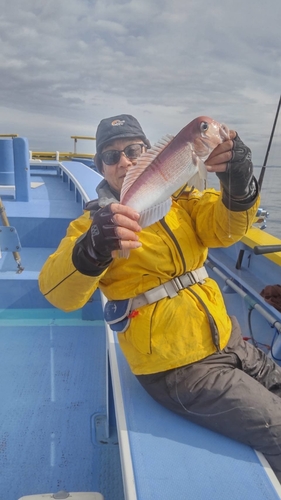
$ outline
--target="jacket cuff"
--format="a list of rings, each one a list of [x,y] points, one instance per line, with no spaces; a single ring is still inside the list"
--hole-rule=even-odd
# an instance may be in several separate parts
[[[94,277],[98,276],[103,273],[113,260],[111,256],[103,256],[96,253],[92,245],[90,232],[89,231],[78,238],[73,249],[72,256],[72,261],[75,268],[82,274]]]
[[[241,198],[237,198],[231,197],[229,193],[224,189],[222,193],[222,201],[226,208],[232,211],[236,212],[245,211],[251,208],[255,203],[259,194],[259,188],[258,183],[255,177],[253,177],[252,181],[249,187],[249,192],[245,197]]]

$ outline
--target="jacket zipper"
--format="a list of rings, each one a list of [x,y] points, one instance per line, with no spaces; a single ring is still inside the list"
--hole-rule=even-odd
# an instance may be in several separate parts
[[[186,271],[186,264],[184,256],[181,248],[178,242],[173,233],[165,221],[163,217],[159,222],[161,222],[160,223],[168,234],[174,243],[176,247],[182,262],[183,266],[183,271],[184,269],[183,275]]]

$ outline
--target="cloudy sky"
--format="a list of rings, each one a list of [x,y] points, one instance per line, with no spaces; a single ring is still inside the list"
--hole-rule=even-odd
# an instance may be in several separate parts
[[[73,151],[72,135],[94,136],[98,123],[102,118],[122,113],[130,113],[138,118],[152,143],[167,133],[175,134],[196,116],[207,115],[237,130],[244,141],[252,148],[254,163],[261,164],[264,158],[281,90],[281,0],[275,0],[150,0],[1,0],[0,27],[0,133],[15,133],[28,137],[31,150]],[[269,164],[281,164],[281,139],[275,138]],[[95,152],[94,142],[80,142],[77,151]]]

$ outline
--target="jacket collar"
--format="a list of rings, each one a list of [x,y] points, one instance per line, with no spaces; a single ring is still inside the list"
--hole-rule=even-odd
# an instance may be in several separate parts
[[[108,183],[104,178],[98,185],[96,189],[96,191],[98,195],[98,202],[100,207],[106,206],[110,203],[115,202],[115,203],[120,201],[120,193],[119,193],[111,188]]]

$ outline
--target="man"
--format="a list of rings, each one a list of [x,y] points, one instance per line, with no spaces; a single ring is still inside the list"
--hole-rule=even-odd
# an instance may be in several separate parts
[[[259,202],[257,182],[254,177],[250,151],[234,131],[230,131],[230,138],[215,148],[206,162],[207,171],[216,173],[220,180],[222,192],[208,189],[201,193],[189,186],[173,195],[172,207],[166,216],[158,222],[142,230],[138,223],[139,215],[132,209],[119,203],[120,191],[127,171],[135,166],[138,157],[150,144],[137,120],[128,114],[103,119],[98,127],[96,137],[97,154],[95,160],[103,179],[97,188],[98,200],[89,203],[84,214],[71,224],[57,251],[47,260],[40,274],[39,282],[41,291],[53,305],[67,311],[83,307],[98,286],[110,302],[105,313],[119,332],[119,342],[133,372],[148,393],[161,404],[190,420],[250,445],[264,453],[277,475],[281,478],[281,369],[262,352],[243,340],[237,320],[228,316],[221,292],[216,282],[208,277],[204,265],[209,247],[226,247],[241,239],[253,222]],[[119,248],[131,250],[129,258],[112,258]]]

